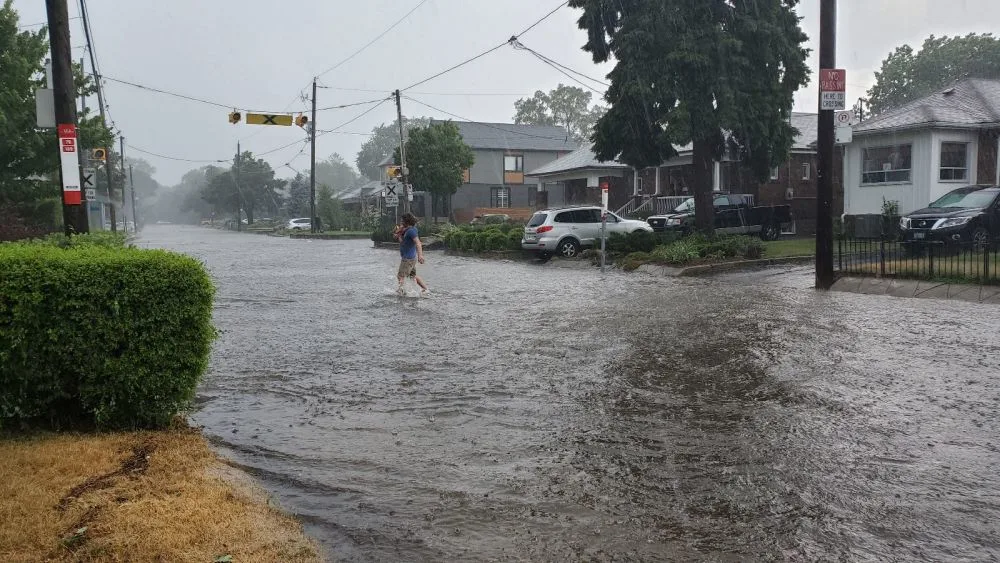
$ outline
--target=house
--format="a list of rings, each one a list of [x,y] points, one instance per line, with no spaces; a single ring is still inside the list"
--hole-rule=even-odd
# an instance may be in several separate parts
[[[691,195],[693,183],[693,145],[677,148],[677,155],[658,166],[637,170],[621,163],[598,161],[590,147],[581,148],[560,159],[530,171],[527,176],[535,182],[538,193],[536,200],[550,206],[583,203],[596,204],[600,202],[600,185],[609,186],[609,207],[622,214],[662,212],[677,202],[677,198]],[[815,224],[817,184],[816,179],[818,114],[796,112],[791,115],[791,123],[798,132],[785,162],[772,170],[769,179],[761,183],[732,155],[725,155],[713,166],[713,190],[752,195],[759,205],[791,205],[797,233],[814,233]],[[841,198],[835,196],[835,208]]]
[[[883,201],[895,201],[903,213],[922,208],[954,188],[974,184],[1000,184],[1000,151],[997,144],[1000,131],[1000,80],[967,79],[920,99],[881,114],[854,127],[852,141],[847,147],[845,162],[845,215],[882,214]]]
[[[464,182],[451,199],[452,209],[434,209],[435,216],[447,216],[451,210],[457,222],[467,222],[472,219],[478,209],[531,209],[536,207],[538,192],[535,185],[525,182],[526,171],[539,168],[575,150],[578,146],[563,127],[455,121],[463,140],[474,151],[475,161],[471,169],[465,172]]]

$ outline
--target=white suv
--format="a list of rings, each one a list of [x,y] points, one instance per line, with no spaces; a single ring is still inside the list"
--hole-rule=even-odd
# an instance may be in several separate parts
[[[562,257],[570,258],[576,256],[582,248],[600,244],[601,228],[601,207],[572,207],[538,211],[532,216],[524,230],[521,249],[535,251],[546,255],[556,254]],[[609,236],[614,233],[627,234],[637,231],[652,232],[653,228],[643,221],[622,219],[613,213],[607,212],[607,232]]]
[[[294,218],[290,219],[285,228],[292,231],[305,230],[311,230],[311,220],[308,218]]]

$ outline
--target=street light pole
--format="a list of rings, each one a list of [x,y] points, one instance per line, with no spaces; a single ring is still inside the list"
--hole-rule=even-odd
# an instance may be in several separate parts
[[[833,174],[835,139],[833,110],[824,110],[820,93],[818,124],[817,217],[815,270],[817,289],[829,289],[834,281],[833,256]],[[820,28],[819,69],[834,69],[836,65],[836,28],[837,0],[820,0],[821,19]]]

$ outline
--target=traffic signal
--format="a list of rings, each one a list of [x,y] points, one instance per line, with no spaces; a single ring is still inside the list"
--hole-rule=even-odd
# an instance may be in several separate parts
[[[401,166],[389,166],[387,170],[387,178],[391,180],[401,178],[402,172]]]
[[[107,149],[103,148],[96,148],[92,149],[91,158],[93,160],[107,161]]]
[[[295,118],[294,123],[298,126],[303,128],[309,123],[309,118],[302,114],[300,114]]]
[[[234,111],[229,114],[229,121],[231,124],[235,124],[240,122],[242,117],[240,112]]]

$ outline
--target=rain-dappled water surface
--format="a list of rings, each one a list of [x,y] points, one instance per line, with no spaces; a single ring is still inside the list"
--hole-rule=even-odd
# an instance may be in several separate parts
[[[422,273],[435,294],[427,300],[393,296],[396,255],[361,241],[297,241],[192,228],[156,227],[145,231],[142,244],[186,252],[205,261],[219,286],[215,318],[220,334],[194,418],[229,458],[256,474],[338,559],[366,561],[459,560],[988,560],[1000,557],[1000,416],[1000,309],[961,303],[813,292],[795,283],[761,282],[762,277],[678,280],[541,265],[462,259],[431,252]]]

